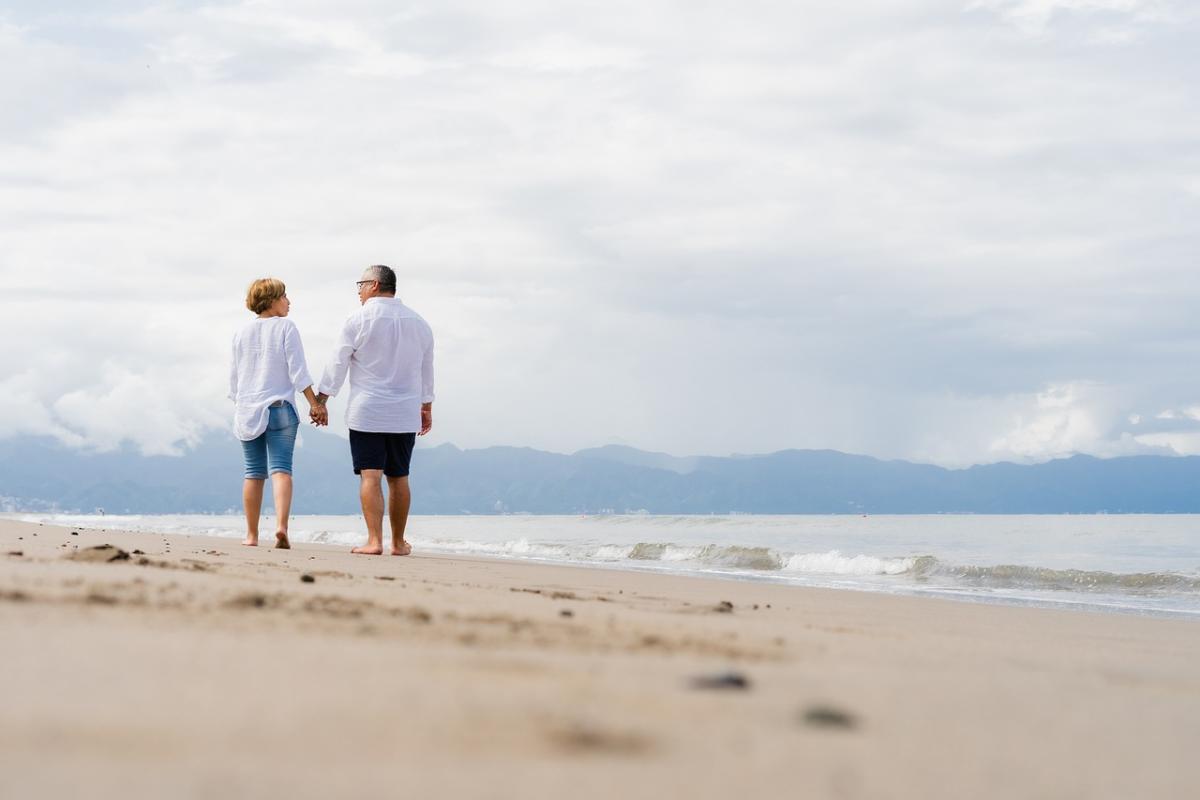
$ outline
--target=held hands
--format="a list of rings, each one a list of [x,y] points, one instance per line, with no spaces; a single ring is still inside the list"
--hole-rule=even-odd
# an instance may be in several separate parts
[[[328,410],[323,400],[318,400],[317,402],[310,404],[310,422],[315,426],[328,426]]]

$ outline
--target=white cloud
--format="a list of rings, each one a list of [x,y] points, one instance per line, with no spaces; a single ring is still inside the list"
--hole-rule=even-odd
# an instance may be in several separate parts
[[[187,385],[187,376],[158,369],[141,374],[134,374],[110,365],[105,365],[103,383],[74,390],[57,397],[52,406],[55,419],[65,428],[75,432],[92,447],[103,450],[115,449],[124,441],[130,441],[147,455],[180,454],[187,445],[195,444],[208,428],[221,426],[224,421],[193,394],[176,392],[179,388]]]
[[[438,439],[466,446],[515,443],[567,451],[620,437],[638,446],[683,454],[823,447],[951,463],[1127,451],[1129,415],[1194,406],[1200,387],[1179,365],[1198,358],[1195,197],[1185,186],[1200,170],[1196,61],[1175,50],[1197,27],[1176,3],[988,3],[965,15],[961,1],[828,5],[635,3],[569,8],[549,3],[271,3],[149,4],[116,15],[90,6],[73,15],[17,4],[4,12],[0,58],[12,80],[0,84],[9,114],[0,125],[0,337],[30,344],[0,352],[0,373],[26,406],[25,420],[0,422],[0,436],[32,428],[97,447],[125,439],[162,453],[225,421],[224,360],[248,279],[274,273],[287,280],[314,373],[321,369],[361,266],[382,260],[399,268],[402,294],[434,324],[439,343]],[[1114,52],[1085,38],[1059,49],[1009,32],[1023,18],[1053,28],[1061,18],[1138,33],[1139,44]],[[139,392],[148,394],[144,416],[127,413]]]
[[[1037,459],[1068,455],[1086,450],[1103,440],[1107,425],[1096,407],[1096,396],[1098,387],[1074,384],[1052,386],[1035,396],[1033,406],[1017,416],[1013,428],[991,444],[991,450],[1002,456],[1014,455],[1023,459]]]
[[[1099,16],[1103,20],[1119,19],[1128,25],[1141,25],[1151,23],[1165,23],[1175,20],[1186,4],[1180,0],[975,0],[968,5],[969,9],[987,9],[995,11],[1024,31],[1033,34],[1043,34],[1056,17],[1077,16]],[[1130,28],[1110,25],[1099,28],[1099,40],[1115,43],[1125,42],[1137,34]]]
[[[1182,456],[1200,455],[1200,432],[1194,431],[1186,432],[1169,432],[1141,435],[1135,438],[1144,444],[1165,449],[1174,454]]]

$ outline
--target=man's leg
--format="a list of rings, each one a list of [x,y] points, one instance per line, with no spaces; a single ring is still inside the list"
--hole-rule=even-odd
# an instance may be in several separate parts
[[[241,544],[249,546],[258,546],[259,526],[264,489],[264,479],[258,478],[245,478],[243,488],[243,503],[247,526],[247,535]]]
[[[276,543],[276,548],[283,549],[290,549],[290,543],[288,539],[288,529],[290,509],[293,493],[293,482],[291,473],[281,472],[274,472],[271,477],[272,481],[275,512],[277,520]]]
[[[360,498],[364,517],[368,531],[368,541],[364,547],[353,548],[352,553],[379,555],[383,552],[382,540],[383,502],[382,485],[383,469],[361,469],[360,474]]]
[[[405,540],[405,529],[411,501],[411,495],[408,476],[387,477],[389,490],[388,497],[388,509],[390,525],[392,536],[392,555],[410,555],[411,547]]]

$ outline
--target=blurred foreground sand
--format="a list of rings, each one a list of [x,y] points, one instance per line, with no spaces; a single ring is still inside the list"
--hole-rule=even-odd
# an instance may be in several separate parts
[[[235,540],[60,528],[0,520],[0,798],[476,797],[1191,798],[1200,782],[1200,622],[1021,608],[462,557],[365,557],[315,544],[288,551],[242,548]]]

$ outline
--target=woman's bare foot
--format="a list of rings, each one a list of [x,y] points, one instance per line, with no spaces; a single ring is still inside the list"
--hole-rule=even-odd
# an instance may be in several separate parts
[[[406,556],[411,554],[412,550],[411,545],[406,542],[401,542],[400,546],[393,545],[390,553],[394,556]]]
[[[369,543],[365,546],[353,548],[351,552],[355,554],[377,555],[381,555],[383,551],[382,545]]]
[[[254,536],[249,535],[240,543],[244,546],[254,547],[258,545],[258,538],[256,535]]]
[[[290,549],[290,543],[286,532],[276,532],[276,549]]]

